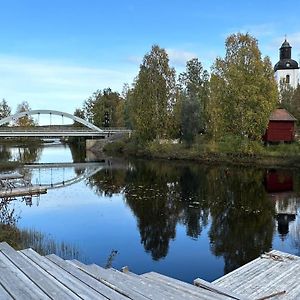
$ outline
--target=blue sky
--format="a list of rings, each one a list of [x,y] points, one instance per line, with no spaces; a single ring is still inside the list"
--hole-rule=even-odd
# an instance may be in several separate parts
[[[81,107],[84,100],[90,96],[94,91],[108,87],[121,92],[124,83],[131,84],[139,69],[139,65],[144,54],[148,52],[153,44],[157,44],[166,49],[170,58],[171,65],[175,67],[178,73],[184,69],[185,62],[192,57],[198,57],[208,70],[216,57],[224,55],[224,41],[229,34],[239,32],[248,32],[257,38],[263,55],[269,55],[275,65],[278,58],[278,49],[284,39],[285,33],[293,48],[293,59],[300,60],[300,0],[280,1],[245,1],[157,0],[133,0],[121,1],[87,0],[83,1],[57,0],[46,1],[38,0],[0,0],[0,35],[1,39],[0,56],[0,98],[5,98],[15,111],[18,103],[25,100],[29,102],[32,109],[53,109],[73,113],[76,107]]]

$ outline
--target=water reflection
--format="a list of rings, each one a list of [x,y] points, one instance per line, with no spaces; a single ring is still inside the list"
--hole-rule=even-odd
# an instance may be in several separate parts
[[[213,279],[237,268],[273,248],[293,253],[300,253],[300,223],[298,219],[300,187],[300,172],[296,170],[269,170],[254,168],[230,168],[223,166],[207,166],[190,163],[155,161],[111,159],[105,158],[105,162],[98,172],[80,182],[70,180],[85,174],[86,170],[79,168],[73,168],[66,173],[63,182],[69,180],[75,183],[64,190],[52,190],[46,195],[41,197],[40,202],[47,204],[39,210],[34,206],[27,208],[35,212],[28,216],[35,218],[37,228],[55,228],[54,232],[60,236],[60,242],[63,238],[82,242],[82,249],[90,253],[89,262],[96,262],[100,264],[98,260],[99,250],[95,250],[98,242],[102,250],[105,246],[106,258],[101,257],[104,266],[108,254],[113,250],[119,253],[112,262],[121,266],[126,264],[143,272],[150,271],[157,267],[156,271],[162,271],[166,274],[190,281],[198,276]],[[62,180],[61,170],[44,170],[42,175],[47,179]],[[83,158],[76,148],[70,152],[74,161],[80,162]],[[41,183],[37,177],[38,169],[30,169],[31,181]],[[187,278],[179,275],[184,267],[192,274]],[[24,223],[30,225],[31,219]],[[50,215],[49,220],[43,220]],[[73,237],[70,231],[74,229]],[[53,249],[48,244],[47,249]],[[37,159],[44,160],[37,155]]]
[[[210,209],[212,218],[212,222],[210,231],[211,247],[214,254],[218,256],[223,255],[225,262],[224,272],[227,273],[257,257],[262,253],[271,249],[274,224],[274,205],[267,197],[262,183],[263,179],[263,171],[252,169],[222,169],[218,168],[208,173],[210,180],[208,196],[210,200]]]
[[[120,192],[125,187],[125,201],[136,217],[142,243],[146,251],[151,253],[153,259],[158,260],[167,256],[170,240],[176,239],[176,226],[180,224],[186,227],[186,234],[196,240],[200,237],[202,230],[210,223],[209,235],[212,253],[217,256],[223,256],[225,263],[225,273],[226,273],[255,258],[262,253],[271,250],[274,224],[274,205],[267,196],[263,185],[264,171],[244,169],[213,168],[209,167],[186,165],[176,165],[167,163],[135,161],[135,168],[117,172],[101,172],[97,174],[97,180],[90,181],[90,184],[96,184],[99,191],[108,192],[107,186],[102,183],[108,183],[108,187],[115,187],[108,193]]]
[[[21,217],[20,212],[15,209],[14,203],[17,199],[15,198],[8,197],[0,199],[0,241],[5,241],[16,249],[32,248],[36,251],[42,255],[46,255],[54,253],[65,259],[79,259],[84,260],[85,258],[81,256],[80,251],[73,245],[63,242],[58,242],[49,236],[38,231],[33,229],[24,229],[20,230],[17,226],[18,225],[18,221]],[[32,206],[32,197],[30,197],[30,202],[28,203],[25,197],[21,198],[27,205]],[[39,197],[38,199],[36,203],[38,207]]]
[[[297,212],[297,207],[299,207],[299,199],[297,191],[294,190],[294,175],[292,171],[288,170],[276,170],[272,169],[266,171],[264,183],[267,192],[270,199],[275,203],[275,207],[277,224],[277,229],[282,241],[286,238],[289,232],[289,228],[290,222],[294,222],[296,218]]]
[[[10,160],[11,160],[11,153],[9,148],[5,145],[0,145],[0,162],[6,162]]]
[[[38,161],[40,156],[42,152],[42,147],[41,149],[40,145],[33,144],[31,145],[30,145],[22,147],[16,147],[12,148],[12,160],[17,161],[21,163],[28,163]]]

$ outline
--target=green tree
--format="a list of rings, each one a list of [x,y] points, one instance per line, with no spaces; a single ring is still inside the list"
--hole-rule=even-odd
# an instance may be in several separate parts
[[[109,127],[117,127],[121,126],[124,122],[124,114],[123,112],[124,108],[123,100],[117,92],[114,92],[109,88],[106,89],[97,91],[90,97],[84,102],[84,107],[83,109],[87,120],[99,127],[103,127],[105,124],[105,116],[108,116],[109,120]]]
[[[86,119],[85,118],[84,110],[79,108],[76,108],[74,112],[74,116],[78,117],[82,119]],[[82,127],[85,126],[81,123],[74,121],[74,126],[78,127]]]
[[[298,84],[297,88],[295,90],[293,95],[291,109],[291,113],[297,118],[298,122],[299,125],[300,121],[300,85]]]
[[[25,115],[25,116],[15,121],[17,126],[28,127],[36,126],[36,123],[32,117],[28,115]],[[27,101],[23,101],[22,103],[18,105],[16,113],[26,112],[31,110],[31,109],[28,102]]]
[[[295,90],[291,85],[281,81],[279,84],[279,101],[283,107],[287,109],[288,110],[290,110],[292,106],[293,98]]]
[[[213,135],[218,136],[225,134],[233,134],[243,137],[247,137],[253,140],[260,140],[266,129],[270,114],[276,105],[278,97],[278,89],[274,77],[272,65],[268,57],[262,58],[261,53],[259,49],[257,40],[248,34],[237,33],[229,36],[226,40],[226,54],[224,59],[217,58],[214,64],[211,79],[210,118],[210,128]]]
[[[280,84],[280,102],[281,106],[287,110],[298,119],[298,125],[300,121],[300,85],[298,85],[296,89],[292,88],[289,84],[281,83]]]
[[[11,113],[11,109],[8,104],[6,100],[5,99],[2,99],[1,103],[0,101],[0,119],[2,119],[9,116]],[[3,126],[7,126],[7,124],[3,124],[5,125],[1,125]]]
[[[133,119],[132,121],[133,113],[133,102],[132,100],[133,90],[128,84],[124,84],[122,92],[122,96],[124,100],[124,124],[126,128],[132,129],[133,127]]]
[[[174,106],[176,102],[176,93],[175,70],[169,66],[169,59],[165,50],[156,45],[151,48],[151,52],[145,55],[138,75],[136,79],[134,89],[132,95],[132,106],[131,117],[133,124],[133,126],[141,142],[150,141],[156,138],[169,137],[174,129],[175,124],[174,115]]]
[[[188,144],[192,143],[196,135],[200,132],[204,132],[206,128],[206,110],[208,99],[208,72],[204,70],[200,61],[196,57],[187,62],[186,71],[179,76],[179,81],[180,95],[182,103],[181,116],[181,125],[182,137]]]

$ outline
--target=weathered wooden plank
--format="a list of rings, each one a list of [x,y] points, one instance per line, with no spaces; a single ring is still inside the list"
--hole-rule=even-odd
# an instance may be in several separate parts
[[[40,288],[25,275],[2,253],[0,253],[0,280],[1,284],[8,293],[15,299],[25,300],[40,299],[50,299]]]
[[[238,271],[232,272],[213,282],[222,287],[226,287],[236,293],[246,295],[252,299],[257,299],[267,297],[273,295],[272,299],[297,299],[297,295],[300,294],[300,258],[296,256],[273,250],[265,255],[238,269]],[[276,296],[276,293],[282,294]]]
[[[90,287],[109,299],[122,300],[128,300],[129,298],[112,289],[98,280],[93,277],[82,271],[78,268],[59,257],[53,254],[49,255],[45,257],[66,271],[83,282]]]
[[[281,269],[280,263],[278,262],[272,263],[274,262],[269,261],[268,263],[263,265],[264,266],[260,266],[255,273],[248,272],[248,276],[243,276],[243,274],[239,277],[235,279],[233,280],[235,281],[229,279],[229,281],[223,282],[222,286],[227,285],[225,286],[230,286],[233,291],[240,292],[240,288],[244,289],[245,290],[250,286],[251,286],[257,282],[259,283],[266,279],[266,275],[265,271],[268,270],[271,275],[276,273],[276,270]],[[269,278],[267,282],[271,281],[270,280]]]
[[[261,272],[260,276],[257,276],[257,278],[250,281],[251,282],[245,282],[242,278],[241,280],[244,284],[236,289],[233,290],[239,290],[244,289],[242,290],[247,290],[255,285],[257,287],[255,291],[259,291],[259,287],[265,289],[269,286],[272,285],[277,282],[280,277],[285,276],[286,272],[293,273],[293,266],[285,266],[281,264],[275,266],[271,264],[272,268],[261,270]]]
[[[210,283],[199,278],[198,278],[194,280],[194,285],[195,285],[202,288],[207,289],[210,291],[214,292],[214,293],[226,296],[227,298],[231,298],[237,300],[250,300],[250,299],[232,292],[224,288],[222,288]]]
[[[74,293],[83,299],[108,299],[86,285],[81,281],[65,271],[44,257],[39,255],[31,249],[26,249],[19,252],[28,258],[28,260],[37,265],[52,276],[57,280],[64,285]]]
[[[0,299],[3,300],[11,300],[13,299],[11,295],[7,292],[1,284],[0,285]]]
[[[26,187],[14,188],[0,191],[0,197],[14,197],[30,195],[34,195],[43,194],[47,193],[47,189],[39,186],[29,186],[31,187]]]
[[[171,284],[163,280],[161,280],[153,275],[153,278],[152,276],[146,277],[142,275],[140,276],[146,279],[145,280],[149,281],[153,283],[153,285],[159,285],[163,288],[164,287],[174,294],[178,294],[178,295],[182,294],[189,295],[189,297],[192,297],[196,299],[207,300],[213,300],[211,299],[218,300],[226,300],[229,298],[224,298],[224,296],[215,294],[210,292],[210,291],[202,289],[197,287],[194,292],[194,290],[195,286],[188,284],[189,286],[185,288],[184,288],[179,284]]]
[[[0,245],[0,251],[19,269],[32,281],[46,294],[51,298],[56,299],[60,298],[61,299],[79,299],[79,297],[77,296],[64,286],[57,281],[51,276],[46,272],[39,269],[35,266],[31,264],[20,254],[7,244],[7,243],[3,242]]]
[[[119,279],[125,280],[123,279],[129,280],[130,278],[130,282],[135,284],[137,289],[141,286],[151,288],[149,289],[154,289],[162,295],[164,295],[170,299],[187,299],[194,300],[199,299],[198,295],[193,295],[184,291],[181,289],[174,286],[170,286],[165,284],[164,282],[152,280],[147,278],[128,271],[126,272],[121,272],[117,270],[113,269],[108,269],[113,271],[115,275]],[[201,299],[206,299],[202,292]],[[98,267],[99,269],[99,266],[95,266]]]
[[[214,284],[222,285],[221,284],[221,283],[226,281],[228,277],[231,280],[235,278],[239,278],[242,274],[243,278],[245,278],[248,276],[252,276],[252,275],[257,273],[258,274],[260,273],[260,269],[266,266],[270,262],[262,260],[261,258],[258,258],[254,260],[235,270],[229,273],[228,273],[212,282]],[[260,261],[260,264],[257,264],[258,261]]]
[[[239,287],[254,281],[258,281],[258,278],[264,278],[263,271],[267,269],[269,270],[276,269],[279,262],[273,263],[273,261],[268,259],[259,258],[255,260],[253,264],[247,264],[239,268],[239,272],[234,271],[224,276],[219,280],[214,281],[213,284],[217,284],[219,286],[230,287],[233,291],[238,289]]]
[[[13,173],[4,173],[0,174],[0,180],[18,179],[20,179],[24,177],[24,176],[19,173],[15,172]]]
[[[123,293],[132,299],[138,299],[142,300],[149,299],[167,299],[163,295],[158,293],[154,290],[149,290],[143,287],[143,284],[138,288],[132,284],[132,279],[130,280],[125,277],[118,277],[113,270],[109,269],[105,269],[95,265],[85,265],[80,262],[75,260],[74,260],[68,262],[72,263],[91,276],[104,283],[109,284],[118,291]],[[122,272],[121,275],[125,275]]]
[[[296,277],[298,277],[297,280],[298,284],[300,277],[296,275],[299,274],[300,269],[299,266],[294,266],[289,264],[285,269],[274,271],[270,273],[268,270],[264,273],[266,278],[264,281],[260,280],[256,281],[251,285],[247,285],[245,289],[251,297],[255,297],[257,298],[272,294],[276,292],[289,291],[291,290],[291,285]]]
[[[200,288],[195,286],[170,277],[165,276],[161,274],[154,272],[150,272],[148,273],[142,274],[141,276],[151,280],[163,283],[166,286],[172,287],[176,289],[177,290],[181,290],[194,296],[199,297],[201,298],[199,299],[212,299],[221,300],[225,299],[228,300],[228,297],[209,291],[210,290]]]

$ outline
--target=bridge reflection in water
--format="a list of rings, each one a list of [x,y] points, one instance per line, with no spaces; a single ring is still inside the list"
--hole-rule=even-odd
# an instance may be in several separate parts
[[[24,166],[23,170],[31,173],[32,179],[30,180],[34,181],[35,180],[39,186],[49,189],[54,189],[66,187],[81,181],[89,177],[94,175],[102,169],[107,167],[107,163],[105,160],[104,162],[90,163],[57,163],[35,164],[28,164]],[[76,176],[72,178],[66,178],[66,173],[70,173],[69,170],[73,170]],[[58,178],[58,181],[54,181]]]
[[[6,196],[0,196],[1,200],[7,203],[13,200],[19,199],[21,198],[27,205],[31,206],[33,197],[39,197],[41,193],[45,193],[47,190],[67,187],[89,178],[97,173],[101,170],[113,167],[112,163],[108,160],[104,160],[100,162],[74,163],[48,163],[26,164],[18,170],[19,178],[13,178],[12,174],[9,176],[11,181],[9,192]],[[19,193],[14,193],[16,189]],[[39,189],[44,192],[38,192]],[[35,190],[34,194],[31,190]],[[3,175],[10,175],[6,173]]]

